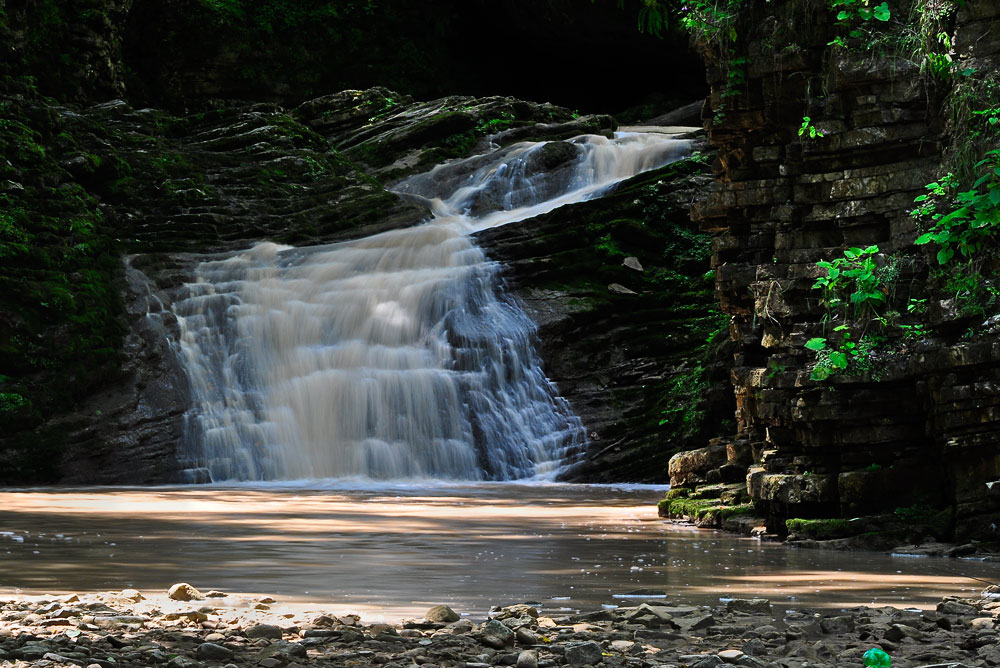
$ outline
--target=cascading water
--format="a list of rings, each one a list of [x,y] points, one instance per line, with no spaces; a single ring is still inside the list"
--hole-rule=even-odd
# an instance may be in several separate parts
[[[551,476],[586,444],[582,423],[545,377],[532,344],[535,327],[516,302],[503,293],[496,268],[473,243],[470,232],[537,215],[561,205],[590,198],[617,181],[677,159],[689,150],[689,144],[658,135],[630,134],[611,140],[590,135],[565,142],[519,144],[487,155],[450,163],[399,184],[398,191],[429,200],[436,215],[429,223],[346,243],[299,249],[264,243],[230,257],[200,263],[184,298],[174,302],[181,333],[177,351],[192,387],[192,404],[186,415],[185,454],[194,466],[208,468],[213,480],[252,480],[344,477],[500,480]]]

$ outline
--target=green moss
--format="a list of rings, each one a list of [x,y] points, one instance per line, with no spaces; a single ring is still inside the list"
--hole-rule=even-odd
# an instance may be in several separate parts
[[[720,507],[719,512],[720,519],[724,520],[734,516],[747,515],[753,515],[755,512],[754,504],[746,503],[744,504],[724,506]]]
[[[710,509],[719,509],[719,504],[717,499],[694,499],[681,498],[668,501],[667,507],[670,516],[675,517],[690,517],[697,518],[702,515]]]
[[[102,381],[114,368],[123,331],[118,318],[123,306],[113,285],[119,268],[115,226],[98,207],[98,199],[61,166],[69,157],[79,178],[90,179],[106,168],[107,161],[101,156],[80,151],[59,118],[52,114],[48,105],[33,106],[26,100],[6,99],[0,107],[0,151],[9,162],[6,177],[20,187],[8,188],[0,197],[0,318],[5,324],[0,333],[0,424],[7,433],[35,426],[54,410],[63,410]],[[46,457],[32,455],[36,464]]]
[[[795,518],[786,520],[785,525],[788,532],[812,539],[821,540],[846,537],[862,533],[867,527],[859,522],[840,518],[818,519],[804,519]]]

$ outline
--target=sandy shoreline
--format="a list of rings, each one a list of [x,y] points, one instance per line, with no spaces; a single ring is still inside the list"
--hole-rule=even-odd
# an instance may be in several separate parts
[[[526,603],[494,609],[489,620],[464,617],[445,606],[435,606],[422,618],[391,624],[313,604],[287,604],[268,596],[205,592],[174,586],[173,593],[130,590],[62,596],[0,595],[0,666],[114,667],[163,665],[172,668],[231,665],[282,668],[298,666],[371,666],[441,668],[552,667],[650,668],[661,665],[709,668],[730,664],[749,668],[827,668],[862,665],[862,653],[875,646],[889,651],[897,668],[957,662],[969,666],[1000,666],[1000,645],[996,622],[1000,600],[989,596],[975,599],[944,598],[933,612],[885,607],[857,607],[839,610],[777,610],[766,599],[735,599],[718,606],[679,605],[662,598],[628,600],[628,606],[560,617],[546,617]]]

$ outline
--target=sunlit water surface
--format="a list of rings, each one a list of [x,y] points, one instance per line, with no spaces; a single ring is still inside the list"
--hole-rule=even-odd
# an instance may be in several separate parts
[[[1000,582],[1000,564],[804,550],[673,524],[657,517],[655,505],[664,488],[502,483],[396,486],[314,482],[271,485],[11,490],[0,492],[0,593],[64,593],[128,588],[160,590],[182,580],[204,589],[269,594],[288,604],[305,604],[388,619],[422,615],[429,606],[443,602],[472,617],[483,617],[490,605],[534,600],[551,613],[636,603],[630,593],[640,589],[659,590],[671,603],[714,604],[733,596],[761,596],[788,607],[837,607],[864,604],[931,607],[945,594],[971,595],[984,584],[940,569]]]

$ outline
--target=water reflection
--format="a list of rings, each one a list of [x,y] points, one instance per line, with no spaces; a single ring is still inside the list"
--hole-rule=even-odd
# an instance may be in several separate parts
[[[731,596],[762,596],[791,607],[842,606],[874,603],[929,607],[945,594],[971,594],[983,584],[935,570],[942,565],[985,580],[1000,581],[1000,565],[801,550],[671,524],[656,517],[654,503],[663,490],[569,485],[482,484],[462,486],[384,486],[350,490],[346,485],[317,485],[13,490],[0,493],[0,593],[14,590],[60,592],[126,588],[162,589],[179,580],[204,588],[277,594],[285,601],[341,606],[395,618],[422,613],[429,605],[443,602],[478,617],[492,604],[533,600],[552,610],[629,604],[627,594],[638,589],[661,590],[670,601],[706,605]]]

